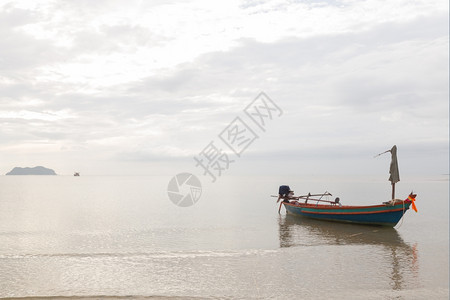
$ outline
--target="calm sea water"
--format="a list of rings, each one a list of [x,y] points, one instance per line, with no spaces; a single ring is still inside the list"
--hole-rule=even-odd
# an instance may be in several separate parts
[[[447,175],[419,179],[405,178],[397,185],[397,196],[404,199],[413,188],[417,195],[418,214],[410,210],[396,228],[392,229],[315,221],[292,217],[277,213],[276,198],[271,198],[281,184],[289,184],[298,194],[328,191],[339,197],[344,204],[373,204],[388,200],[391,188],[385,178],[357,177],[353,178],[313,177],[234,177],[222,178],[213,184],[205,183],[201,199],[193,207],[179,208],[167,198],[167,187],[170,177],[58,176],[0,176],[0,298],[66,297],[75,298],[118,298],[130,296],[139,298],[264,299],[449,299],[449,183]]]

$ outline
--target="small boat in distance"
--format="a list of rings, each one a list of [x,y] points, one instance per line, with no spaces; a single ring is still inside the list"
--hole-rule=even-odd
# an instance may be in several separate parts
[[[393,227],[397,224],[410,207],[417,212],[417,209],[414,202],[416,194],[411,193],[405,200],[395,199],[395,183],[400,181],[399,176],[397,158],[397,148],[395,145],[390,149],[378,155],[389,152],[391,153],[390,177],[392,188],[392,200],[377,205],[363,206],[342,205],[337,197],[335,201],[321,200],[325,196],[333,196],[327,192],[320,194],[310,194],[302,196],[294,196],[288,185],[280,185],[277,203],[281,200],[279,212],[283,204],[287,213],[293,215],[322,220],[351,223]]]
[[[73,176],[80,176],[80,173],[79,172],[75,172]]]

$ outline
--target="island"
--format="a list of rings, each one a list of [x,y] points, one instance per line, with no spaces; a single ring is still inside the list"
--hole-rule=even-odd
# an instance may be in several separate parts
[[[5,175],[57,175],[54,170],[41,166],[37,166],[32,168],[28,167],[23,168],[19,167],[14,168],[9,172]]]

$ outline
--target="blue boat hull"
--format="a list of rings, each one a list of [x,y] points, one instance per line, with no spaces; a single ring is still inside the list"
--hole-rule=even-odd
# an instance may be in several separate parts
[[[355,206],[342,206],[342,207],[330,205],[319,205],[299,203],[283,203],[286,209],[287,213],[315,219],[331,221],[351,223],[394,227],[400,220],[404,214],[409,208],[410,202],[398,200],[394,205]]]

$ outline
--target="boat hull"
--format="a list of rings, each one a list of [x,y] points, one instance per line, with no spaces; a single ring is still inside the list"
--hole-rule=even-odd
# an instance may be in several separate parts
[[[393,204],[387,204],[368,206],[345,206],[313,204],[308,204],[296,202],[292,203],[283,202],[287,212],[287,213],[304,217],[330,221],[351,223],[393,227],[398,223],[411,204],[411,202],[398,200]]]

